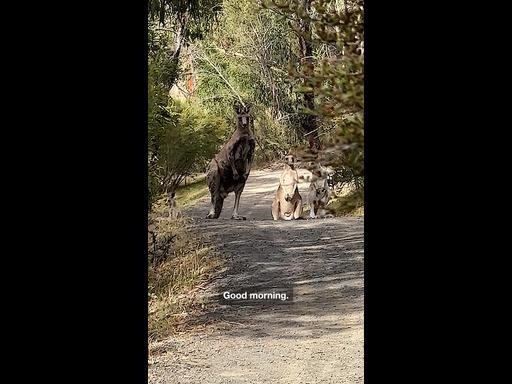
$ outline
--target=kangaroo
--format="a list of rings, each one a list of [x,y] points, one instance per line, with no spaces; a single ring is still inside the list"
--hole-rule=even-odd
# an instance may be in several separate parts
[[[327,180],[322,174],[321,170],[315,170],[311,179],[311,183],[309,188],[308,197],[308,203],[310,206],[310,218],[322,217],[326,215],[325,208],[330,199],[330,191]]]
[[[235,192],[235,201],[234,208],[231,219],[240,220],[246,220],[244,216],[239,215],[238,209],[241,195],[250,172],[251,167],[254,156],[255,144],[255,140],[251,131],[252,120],[249,106],[235,104],[235,109],[237,116],[237,128],[231,137],[209,164],[207,171],[207,181],[211,197],[211,208],[206,218],[209,219],[218,219],[222,210],[224,200],[230,192]]]
[[[292,155],[287,155],[285,158],[284,170],[280,177],[280,183],[279,185],[272,203],[272,215],[274,220],[278,220],[280,219],[287,220],[300,219],[302,212],[302,199],[298,189],[299,178],[297,170],[295,168],[295,157]]]
[[[176,192],[172,191],[168,193],[168,202],[169,214],[169,218],[174,219],[182,217],[182,215],[181,211],[178,207],[177,203],[175,199],[175,193]]]

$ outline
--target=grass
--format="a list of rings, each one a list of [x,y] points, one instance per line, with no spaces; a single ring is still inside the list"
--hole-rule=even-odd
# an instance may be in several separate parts
[[[184,327],[189,319],[196,313],[208,305],[203,296],[198,294],[198,288],[205,283],[223,267],[223,259],[215,252],[204,244],[200,235],[187,226],[189,219],[185,218],[171,220],[157,216],[160,212],[154,212],[150,218],[149,230],[156,234],[156,246],[153,242],[153,236],[148,234],[148,248],[151,252],[148,261],[148,343],[159,341]],[[166,255],[161,251],[170,244]],[[157,259],[151,258],[156,248]]]
[[[328,207],[332,211],[335,216],[364,216],[364,192],[363,188],[358,190],[353,190],[346,194],[342,196],[334,197]]]
[[[224,260],[212,249],[205,245],[201,235],[195,232],[189,225],[190,219],[184,217],[177,219],[168,219],[167,197],[163,194],[160,199],[155,202],[149,219],[150,223],[148,229],[156,235],[156,240],[154,245],[152,235],[148,234],[148,250],[150,254],[148,261],[148,342],[152,344],[186,327],[188,320],[192,319],[194,315],[209,305],[204,296],[198,293],[200,287],[214,276],[224,265]],[[196,201],[209,194],[204,175],[197,175],[193,181],[179,186],[176,190],[176,199],[179,209],[193,205]],[[168,248],[168,253],[164,252],[164,248]],[[151,257],[156,254],[156,258]]]
[[[205,179],[205,175],[200,175],[195,178],[193,182],[189,182],[186,186],[182,184],[176,190],[176,200],[179,209],[193,205],[201,198],[208,195],[209,191]],[[160,198],[153,203],[153,211],[156,215],[161,214],[165,216],[167,215],[167,196],[163,193]]]
[[[193,182],[186,185],[181,185],[177,188],[176,193],[176,201],[180,207],[184,207],[189,206],[196,202],[199,199],[205,196],[209,193],[207,185],[205,179],[205,174],[197,177]]]

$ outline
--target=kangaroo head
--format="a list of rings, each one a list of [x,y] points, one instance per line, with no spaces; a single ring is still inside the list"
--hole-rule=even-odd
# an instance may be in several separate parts
[[[295,165],[296,161],[295,156],[292,154],[286,154],[284,157],[284,163],[288,165],[291,169],[295,169]]]
[[[247,104],[244,105],[236,101],[235,106],[235,110],[237,117],[237,127],[245,129],[249,128],[251,116],[250,115],[250,106]]]

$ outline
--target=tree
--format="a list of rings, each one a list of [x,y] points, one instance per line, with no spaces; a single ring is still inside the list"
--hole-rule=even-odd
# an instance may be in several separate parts
[[[326,0],[264,0],[262,6],[272,10],[289,20],[289,25],[299,37],[304,60],[304,64],[290,70],[290,76],[296,79],[303,86],[298,90],[304,94],[304,112],[312,117],[306,119],[306,136],[315,128],[317,136],[325,135],[325,148],[317,154],[315,150],[316,139],[310,139],[309,148],[315,159],[335,167],[343,181],[354,181],[360,187],[364,174],[364,123],[363,119],[364,99],[364,30],[363,25],[364,13],[363,0],[348,1]]]
[[[202,37],[211,27],[221,9],[222,0],[148,0],[148,146],[149,205],[162,192],[177,185],[187,172],[191,171],[203,157],[210,153],[212,148],[202,141],[202,129],[210,133],[213,123],[222,128],[222,122],[208,120],[207,116],[195,110],[184,108],[169,100],[169,93],[180,75],[180,55],[184,46]],[[183,145],[191,143],[190,138],[186,138],[185,133],[199,137],[197,149]],[[208,141],[216,141],[211,136]]]
[[[295,27],[298,36],[301,56],[300,57],[300,64],[304,75],[302,79],[303,89],[303,109],[304,113],[302,121],[303,131],[308,138],[309,148],[314,151],[320,150],[320,144],[317,120],[314,113],[315,107],[315,100],[314,85],[312,81],[314,72],[313,55],[313,43],[311,23],[309,16],[311,12],[311,6],[312,0],[303,0],[302,3],[305,17],[300,17],[298,21],[299,28]]]
[[[279,16],[269,10],[261,10],[253,0],[225,0],[223,10],[216,25],[204,40],[190,46],[198,80],[198,101],[208,109],[228,119],[232,118],[231,102],[239,97],[252,104],[255,118],[254,126],[257,143],[257,158],[269,159],[298,142],[301,133],[299,117],[296,110],[297,94],[293,91],[287,69],[290,63],[298,61],[296,42],[292,32]]]

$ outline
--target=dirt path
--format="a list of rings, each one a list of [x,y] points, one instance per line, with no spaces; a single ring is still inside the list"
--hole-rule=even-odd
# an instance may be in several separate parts
[[[203,331],[169,339],[159,343],[158,348],[167,351],[152,358],[149,370],[149,383],[218,384],[243,383],[295,384],[306,383],[363,383],[363,218],[339,218],[273,222],[270,211],[271,201],[278,184],[280,171],[252,171],[241,198],[240,213],[248,218],[245,222],[230,220],[234,199],[232,194],[226,199],[221,217],[217,220],[204,220],[209,208],[209,197],[201,200],[185,213],[195,218],[195,225],[217,243],[228,259],[228,270],[208,288],[210,292],[217,294],[226,290],[233,291],[257,286],[261,289],[292,286],[294,298],[290,304],[256,305],[222,305],[197,321],[216,324]],[[302,182],[299,189],[304,200],[308,184]]]

